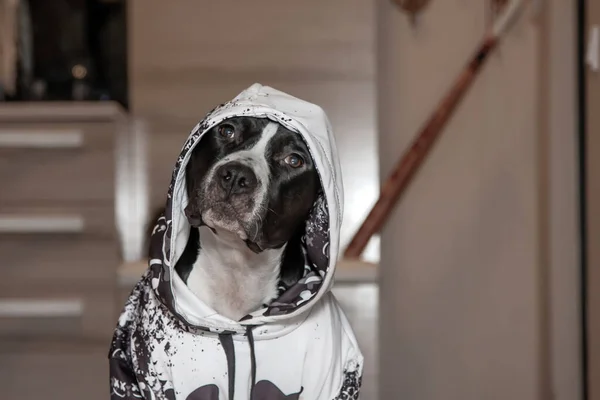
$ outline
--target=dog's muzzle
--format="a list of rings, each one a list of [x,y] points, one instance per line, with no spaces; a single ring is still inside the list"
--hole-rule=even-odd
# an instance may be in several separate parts
[[[248,195],[255,191],[258,185],[258,180],[253,170],[249,167],[237,161],[231,161],[219,167],[215,174],[215,178],[224,192],[224,200],[227,200],[234,196],[241,195]]]
[[[239,160],[232,160],[219,165],[210,173],[207,181],[203,183],[199,196],[192,198],[185,210],[188,220],[192,226],[197,226],[205,225],[212,229],[222,229],[236,234],[243,240],[256,237],[262,228],[262,218],[258,215],[258,211],[261,207],[265,187],[251,166]]]

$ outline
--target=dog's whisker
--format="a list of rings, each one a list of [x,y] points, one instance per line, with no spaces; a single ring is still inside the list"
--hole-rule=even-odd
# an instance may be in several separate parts
[[[256,227],[255,228],[254,234],[253,241],[256,242],[258,236],[259,226],[258,220],[255,224]]]
[[[257,215],[257,217],[255,233],[253,241],[256,241],[258,237],[259,231],[259,227],[262,226],[263,222],[262,217],[259,215]]]

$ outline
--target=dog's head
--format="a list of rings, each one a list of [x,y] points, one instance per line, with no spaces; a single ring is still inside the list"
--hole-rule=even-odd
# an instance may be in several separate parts
[[[234,234],[247,243],[248,247],[256,252],[266,249],[281,247],[295,235],[306,219],[319,191],[319,177],[307,146],[298,134],[267,118],[233,117],[222,122],[208,131],[194,151],[186,168],[187,191],[189,200],[185,213],[192,226],[206,225],[216,232],[225,231]]]

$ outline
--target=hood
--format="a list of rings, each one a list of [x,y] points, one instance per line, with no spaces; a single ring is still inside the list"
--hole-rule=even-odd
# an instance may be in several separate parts
[[[339,240],[343,211],[343,192],[340,166],[337,155],[337,151],[330,123],[325,113],[320,107],[267,86],[254,84],[230,101],[215,108],[194,128],[184,145],[175,165],[168,193],[164,215],[158,219],[151,238],[148,276],[155,294],[162,304],[189,328],[222,332],[227,330],[240,331],[246,326],[253,326],[271,323],[284,326],[287,321],[305,314],[332,286],[339,250]],[[293,286],[285,288],[271,304],[246,316],[239,321],[232,321],[225,318],[190,318],[174,287],[182,283],[174,268],[186,245],[190,231],[190,226],[184,212],[187,202],[185,168],[195,147],[201,144],[202,137],[210,128],[226,119],[236,116],[266,117],[300,134],[308,146],[320,177],[322,193],[315,202],[308,218],[302,240],[305,256],[305,275]]]

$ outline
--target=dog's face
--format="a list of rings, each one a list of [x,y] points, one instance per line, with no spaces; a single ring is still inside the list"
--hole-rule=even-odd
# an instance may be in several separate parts
[[[186,169],[187,188],[189,200],[185,213],[192,226],[206,225],[216,232],[225,231],[232,233],[246,242],[249,248],[256,252],[266,249],[281,247],[294,235],[306,218],[316,198],[319,188],[319,178],[307,146],[299,135],[266,118],[235,117],[226,120],[214,127],[202,137],[202,141],[193,152]]]

